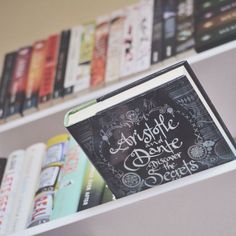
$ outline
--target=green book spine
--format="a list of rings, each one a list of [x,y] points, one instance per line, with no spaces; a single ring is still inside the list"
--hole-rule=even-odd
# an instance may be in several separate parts
[[[96,206],[100,204],[102,200],[103,190],[104,192],[105,183],[103,179],[92,164],[89,161],[86,171],[82,188],[80,202],[79,201],[78,211],[84,210],[94,206]]]
[[[78,145],[75,140],[71,137],[70,139],[68,152],[66,156],[65,165],[64,165],[60,183],[58,191],[56,192],[54,206],[51,218],[51,220],[55,219],[75,213],[77,210],[82,189],[83,179],[85,173],[86,167],[88,164],[87,158],[83,151]]]

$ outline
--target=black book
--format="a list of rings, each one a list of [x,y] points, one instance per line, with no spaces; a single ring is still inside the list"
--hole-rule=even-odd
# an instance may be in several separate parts
[[[219,170],[218,165],[232,165],[226,162],[234,161],[236,157],[236,150],[234,141],[202,87],[187,62],[181,62],[144,78],[81,107],[74,109],[65,116],[65,125],[74,138],[78,142],[94,165],[98,170],[115,196],[119,198],[162,184],[191,175],[198,179],[196,173],[215,167],[214,171],[208,170],[208,176],[212,176]]]
[[[7,158],[1,157],[0,158],[0,187],[1,185],[1,184],[5,170],[6,165],[7,161]]]
[[[163,0],[156,0],[154,1],[153,16],[153,31],[152,36],[151,55],[151,64],[155,64],[163,60],[163,25],[162,8],[162,4]]]
[[[174,56],[176,53],[176,42],[177,22],[177,1],[175,0],[166,0],[164,1],[163,2],[163,35],[164,59],[167,58]]]
[[[197,12],[201,13],[206,12],[212,9],[217,8],[218,8],[223,5],[231,1],[232,0],[195,0],[194,2],[196,3],[197,11]]]
[[[64,91],[64,83],[66,68],[68,52],[70,39],[71,32],[70,30],[66,30],[61,32],[60,43],[58,57],[56,70],[56,74],[55,78],[54,87],[53,98],[56,99],[62,97],[63,97]]]
[[[6,118],[7,108],[7,102],[9,94],[9,89],[12,78],[15,62],[17,52],[13,52],[5,55],[3,70],[0,83],[0,120],[2,120]]]
[[[180,53],[190,49],[194,47],[194,0],[180,0],[178,1],[177,20],[177,34],[176,41],[177,39],[176,53]]]

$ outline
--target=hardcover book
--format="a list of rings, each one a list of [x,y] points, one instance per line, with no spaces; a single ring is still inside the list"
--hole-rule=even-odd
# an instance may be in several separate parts
[[[151,64],[155,64],[159,62],[163,59],[163,25],[162,8],[163,0],[154,0],[153,15],[153,27],[152,36],[151,55]]]
[[[21,177],[24,172],[23,169],[24,169],[25,151],[23,150],[16,150],[9,155],[6,167],[1,186],[0,193],[0,235],[7,235],[12,233],[12,226],[14,222],[17,207],[20,203],[20,193],[22,185],[22,179]]]
[[[122,50],[120,46],[117,45],[122,45],[124,29],[125,15],[125,11],[123,10],[117,10],[111,14],[110,32],[109,34],[108,45],[107,58],[106,67],[106,71],[105,82],[108,83],[119,79],[120,77],[120,72],[121,54]]]
[[[175,55],[176,53],[176,42],[177,22],[177,1],[175,0],[164,0],[163,3],[162,8],[163,6],[163,29],[164,55],[164,59]]]
[[[54,84],[53,99],[59,99],[63,97],[64,87],[64,81],[65,77],[66,67],[68,52],[70,38],[71,32],[70,30],[65,30],[61,32],[60,38],[60,42],[58,56],[56,70],[55,80]]]
[[[98,205],[101,203],[104,189],[105,185],[105,183],[103,179],[97,171],[90,161],[87,161],[87,167],[84,175],[83,182],[80,199],[77,211],[81,211]]]
[[[190,49],[194,47],[194,1],[192,0],[179,0],[178,4],[177,19],[177,35],[176,39],[177,43],[176,48],[176,53],[180,53]]]
[[[94,48],[92,61],[91,66],[91,79],[90,83],[92,87],[95,87],[103,84],[105,79],[106,64],[108,43],[109,31],[110,21],[109,16],[102,16],[97,18],[96,22]]]
[[[12,78],[15,63],[16,53],[17,52],[13,52],[5,55],[3,69],[1,78],[0,83],[0,122],[3,122],[6,117],[7,105],[7,101],[8,93],[10,85]]]
[[[79,91],[88,89],[90,85],[91,73],[91,63],[93,55],[94,42],[95,22],[89,22],[89,23],[82,25],[81,42],[79,58],[79,66],[77,76],[77,80],[78,82],[76,90]]]
[[[89,104],[74,109],[65,116],[65,126],[80,145],[102,176],[113,193],[118,198],[131,194],[193,174],[235,160],[236,154],[235,144],[227,129],[197,79],[187,62],[182,62],[167,68],[93,101]]]
[[[80,84],[78,84],[79,80],[79,61],[81,42],[81,38],[82,28],[83,27],[79,26],[77,27],[73,27],[71,30],[71,34],[69,46],[67,62],[66,69],[64,85],[64,96],[70,95],[71,94],[77,92],[80,88],[79,89]]]
[[[34,43],[32,50],[32,53],[29,68],[28,75],[25,92],[25,98],[23,108],[23,112],[24,114],[29,113],[36,109],[38,106],[38,99],[40,87],[40,85],[43,79],[43,74],[45,61],[46,49],[46,42],[45,40],[41,40]]]
[[[60,38],[58,34],[53,35],[49,36],[46,42],[46,51],[44,68],[43,73],[43,78],[40,84],[39,97],[39,108],[42,108],[49,105],[52,97],[54,86],[55,75],[57,62],[58,57],[58,53]]]
[[[65,163],[62,169],[62,172],[58,190],[57,190],[55,195],[54,206],[51,218],[51,220],[55,219],[72,214],[77,212],[77,210],[80,198],[82,187],[85,171],[88,163],[86,155],[84,153],[75,140],[71,136],[70,138],[68,148],[65,159]]]
[[[7,101],[7,110],[6,114],[9,119],[9,117],[13,118],[18,117],[21,115],[24,101],[25,93],[25,89],[27,81],[28,76],[28,72],[31,55],[32,48],[30,47],[26,47],[18,50],[16,57],[16,58],[12,79],[10,85],[9,91],[9,95]]]

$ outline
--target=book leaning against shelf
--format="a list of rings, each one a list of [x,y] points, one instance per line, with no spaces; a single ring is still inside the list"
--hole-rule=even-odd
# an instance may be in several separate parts
[[[235,160],[236,152],[234,141],[204,90],[187,62],[181,62],[172,66],[146,77],[127,86],[72,110],[65,115],[65,125],[69,131],[79,144],[100,173],[117,199],[131,194],[193,174]]]

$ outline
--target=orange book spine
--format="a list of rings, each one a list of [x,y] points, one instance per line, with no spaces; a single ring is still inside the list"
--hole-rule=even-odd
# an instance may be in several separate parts
[[[49,37],[46,42],[45,57],[45,61],[43,73],[43,77],[41,81],[39,93],[39,103],[44,103],[50,100],[51,99],[54,87],[55,76],[57,61],[58,54],[59,40],[59,36],[60,35],[56,34]]]

